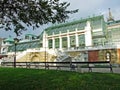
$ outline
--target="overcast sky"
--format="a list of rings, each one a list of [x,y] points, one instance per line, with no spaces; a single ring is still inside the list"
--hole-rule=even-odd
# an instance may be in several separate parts
[[[115,19],[116,20],[120,19],[120,0],[59,0],[61,1],[65,1],[70,2],[70,5],[68,9],[72,9],[71,10],[75,9],[79,9],[79,12],[75,14],[71,15],[70,19],[68,20],[71,21],[77,20],[82,18],[86,18],[90,16],[92,17],[94,15],[104,15],[105,20],[106,19],[108,15],[108,8],[112,8],[111,9],[112,14]],[[35,30],[32,30],[30,29],[24,32],[23,33],[21,36],[22,37],[27,33],[31,33],[37,35],[39,35],[41,31],[42,30],[46,28],[47,27],[49,26],[47,25],[43,25],[45,26],[41,26],[39,29]],[[5,38],[9,36],[10,34],[13,38],[16,37],[15,33],[11,31],[9,31],[5,32],[4,30],[0,30],[0,37]]]

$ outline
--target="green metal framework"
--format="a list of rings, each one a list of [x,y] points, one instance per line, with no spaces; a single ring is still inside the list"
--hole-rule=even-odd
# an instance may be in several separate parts
[[[76,28],[79,30],[83,30],[85,28],[87,20],[88,21],[92,22],[91,23],[92,30],[93,29],[101,28],[103,25],[102,24],[104,20],[103,15],[99,16],[89,18],[83,19],[76,21],[75,21],[68,23],[58,25],[50,27],[44,30],[46,31],[48,35],[52,35],[54,31],[54,34],[59,34],[59,32],[63,33],[67,33],[68,30],[71,32],[76,30]]]
[[[40,40],[36,40],[34,41],[30,42],[32,41],[19,43],[16,45],[16,51],[23,51],[29,48],[37,48],[42,47],[42,43],[41,45]],[[15,49],[14,45],[8,47],[8,52],[14,52],[15,50]]]

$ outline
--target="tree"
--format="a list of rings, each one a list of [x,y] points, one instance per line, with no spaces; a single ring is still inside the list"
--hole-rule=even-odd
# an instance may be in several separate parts
[[[26,26],[32,26],[33,28],[33,29],[40,26],[41,25],[46,24],[50,22],[51,23],[59,23],[64,22],[68,17],[69,19],[69,14],[75,13],[79,10],[75,9],[77,10],[67,10],[67,8],[70,4],[71,3],[64,2],[60,2],[60,0],[0,0],[0,28],[4,28],[6,30],[13,30],[14,28],[14,31],[18,36],[22,30],[26,30]]]

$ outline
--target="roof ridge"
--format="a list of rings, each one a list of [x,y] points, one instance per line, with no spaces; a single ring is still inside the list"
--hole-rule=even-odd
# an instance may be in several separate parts
[[[95,16],[86,18],[73,21],[62,24],[57,24],[59,25],[49,27],[44,30],[47,30],[57,28],[59,28],[63,26],[65,26],[74,25],[74,24],[86,21],[89,19],[94,19],[103,17],[103,15],[98,15],[100,16]]]

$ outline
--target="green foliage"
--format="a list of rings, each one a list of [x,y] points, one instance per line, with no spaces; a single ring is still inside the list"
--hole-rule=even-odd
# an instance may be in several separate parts
[[[63,22],[69,17],[68,14],[76,13],[79,10],[74,10],[68,11],[67,8],[70,4],[71,3],[64,2],[60,2],[60,0],[0,0],[0,28],[5,28],[6,30],[10,30],[14,29],[14,31],[18,36],[22,30],[26,30],[24,23],[25,24],[27,25],[25,26],[32,26],[34,30],[35,27],[39,27],[41,25],[49,23],[49,22],[54,23],[59,22]]]
[[[66,71],[48,70],[27,69],[17,68],[0,68],[0,90],[120,90],[120,76],[119,74],[107,73],[81,73]]]

